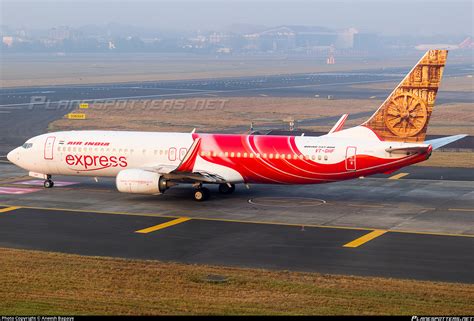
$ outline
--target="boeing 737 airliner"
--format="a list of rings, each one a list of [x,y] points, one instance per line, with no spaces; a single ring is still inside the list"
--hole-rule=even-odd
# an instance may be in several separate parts
[[[187,183],[194,185],[194,200],[201,201],[208,199],[211,193],[202,184],[219,184],[219,192],[226,194],[232,193],[237,183],[286,184],[311,184],[335,182],[380,173],[390,173],[403,167],[423,161],[429,158],[433,150],[465,136],[460,135],[425,141],[427,128],[447,57],[447,50],[429,50],[368,120],[359,126],[342,130],[347,114],[325,135],[318,137],[292,136],[204,134],[112,131],[68,131],[48,133],[31,138],[24,145],[13,150],[7,156],[10,161],[28,171],[30,176],[44,179],[44,188],[53,188],[52,175],[111,176],[116,178],[117,190],[126,193],[161,194],[174,185]]]

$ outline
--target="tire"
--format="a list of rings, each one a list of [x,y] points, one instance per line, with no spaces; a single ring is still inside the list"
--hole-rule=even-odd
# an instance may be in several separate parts
[[[200,202],[207,200],[210,196],[210,190],[204,187],[200,188],[199,188],[194,191],[194,200]]]
[[[226,183],[222,184],[219,184],[219,193],[224,194],[232,194],[235,190],[235,185],[233,184],[232,183],[230,188]]]
[[[204,200],[208,200],[210,197],[211,193],[209,189],[205,187],[202,187],[201,189],[204,193]]]
[[[54,182],[51,180],[45,180],[44,183],[44,188],[52,188],[54,186]]]

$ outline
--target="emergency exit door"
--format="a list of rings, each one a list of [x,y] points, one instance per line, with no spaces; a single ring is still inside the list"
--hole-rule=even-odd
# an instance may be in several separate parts
[[[54,148],[55,137],[53,136],[49,136],[46,140],[44,150],[44,159],[49,160],[53,160]]]
[[[356,147],[350,146],[346,148],[346,170],[349,171],[355,171],[356,169]]]

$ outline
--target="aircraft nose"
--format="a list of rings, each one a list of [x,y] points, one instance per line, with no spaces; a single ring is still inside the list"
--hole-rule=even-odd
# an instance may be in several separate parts
[[[7,158],[11,163],[15,163],[15,162],[17,158],[18,151],[17,148],[11,151],[7,154]]]

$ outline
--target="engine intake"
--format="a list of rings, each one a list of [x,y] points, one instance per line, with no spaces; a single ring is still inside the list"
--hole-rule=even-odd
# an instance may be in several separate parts
[[[156,195],[157,194],[161,194],[165,192],[165,190],[169,188],[167,180],[161,175],[157,173],[144,170],[140,169],[127,169],[119,172],[116,178],[116,185],[119,192],[127,193],[148,194]]]

